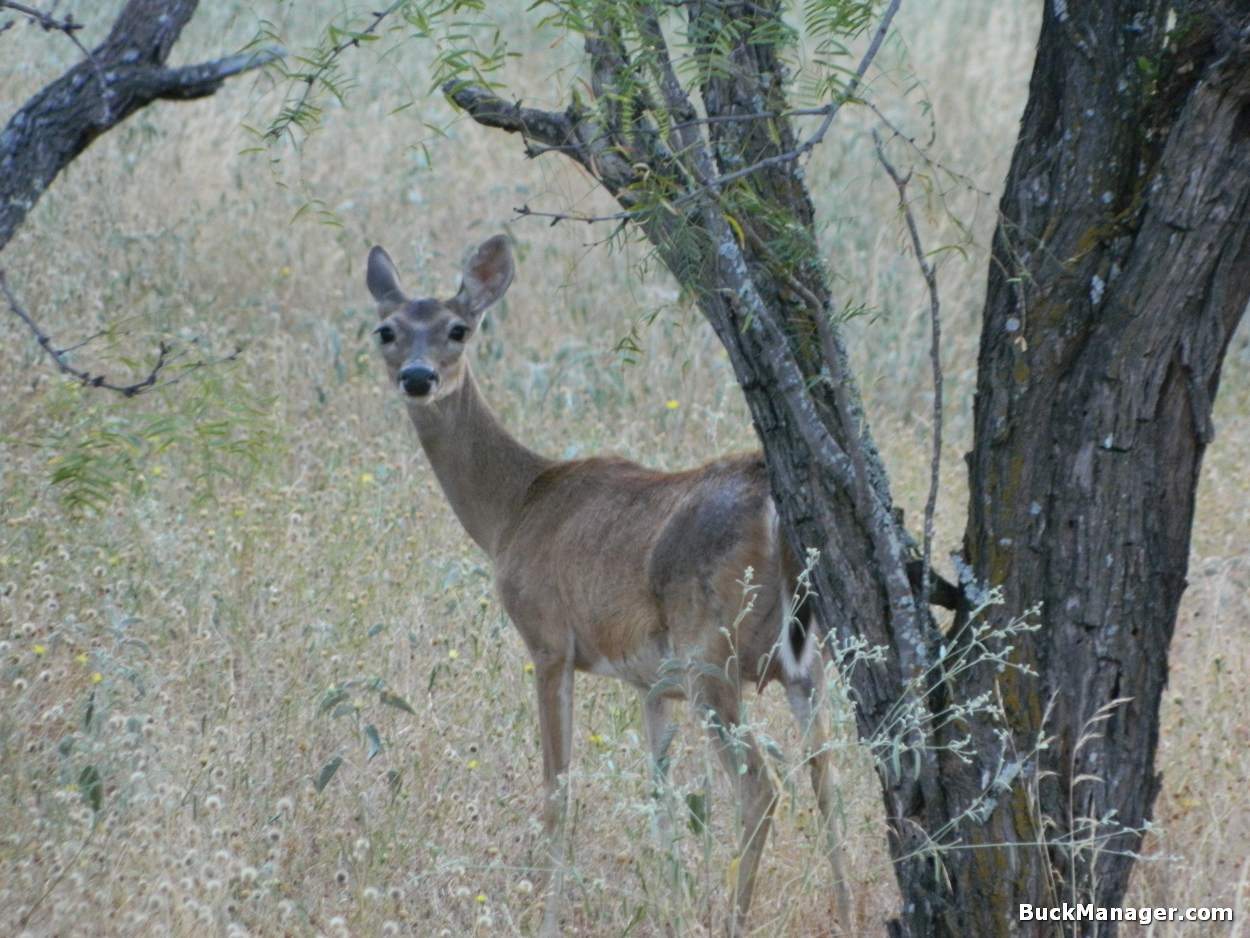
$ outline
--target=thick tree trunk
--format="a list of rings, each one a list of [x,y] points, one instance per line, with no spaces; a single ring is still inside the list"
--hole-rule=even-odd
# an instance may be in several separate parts
[[[1171,51],[1164,50],[1167,5],[1120,2],[1046,6],[1036,66],[994,242],[980,352],[965,554],[979,582],[1002,587],[1005,603],[989,612],[993,624],[1039,609],[1040,630],[1016,641],[1018,659],[1036,669],[1039,677],[975,672],[951,690],[957,700],[991,689],[1002,695],[1012,735],[1008,761],[1046,735],[1050,745],[1020,766],[1022,784],[981,823],[963,828],[964,848],[943,858],[952,891],[948,915],[912,927],[913,935],[1109,935],[1115,926],[1096,922],[1028,925],[1017,922],[1019,904],[1119,906],[1160,783],[1154,769],[1160,697],[1167,678],[1167,654],[1185,578],[1196,487],[1224,352],[1250,296],[1250,18],[1189,5]],[[1000,747],[988,726],[970,726],[982,758],[971,768],[947,759],[942,775],[949,816],[965,808]],[[928,885],[903,882],[905,902],[928,899]]]
[[[1250,293],[1250,175],[1245,24],[1188,4],[1183,42],[1165,55],[1165,3],[1048,4],[1031,92],[996,234],[982,341],[966,552],[970,600],[987,585],[1001,587],[1007,600],[973,623],[965,607],[949,636],[940,635],[906,579],[909,538],[894,517],[888,481],[866,426],[839,338],[827,324],[832,300],[816,244],[812,210],[788,121],[760,117],[785,111],[784,70],[774,43],[752,43],[777,16],[774,5],[687,3],[707,131],[671,65],[660,29],[642,13],[605,14],[586,36],[597,106],[551,113],[509,104],[485,89],[453,83],[446,92],[479,123],[515,132],[577,160],[615,195],[698,305],[726,347],[764,445],[778,508],[793,545],[822,551],[814,574],[818,611],[840,641],[886,649],[880,660],[859,663],[845,674],[862,736],[875,750],[903,910],[889,931],[902,937],[1054,934],[1054,926],[1017,922],[1018,904],[1119,900],[1157,785],[1152,769],[1167,649],[1184,577],[1194,491],[1222,357]],[[648,179],[668,184],[660,210],[647,206]],[[768,160],[739,187],[713,182]],[[982,657],[1002,652],[1008,634],[1016,669]],[[1033,633],[1010,626],[1027,613],[1041,623]]]
[[[165,63],[182,30],[195,11],[199,0],[129,0],[117,17],[106,40],[86,58],[30,99],[10,120],[0,136],[0,251],[5,246],[56,176],[98,136],[156,99],[191,99],[213,94],[226,78],[274,60],[281,52],[268,50],[234,56],[194,66],[168,68]]]

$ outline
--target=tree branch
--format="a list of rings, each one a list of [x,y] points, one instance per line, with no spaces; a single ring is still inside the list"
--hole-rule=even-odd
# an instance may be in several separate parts
[[[519,133],[528,140],[534,140],[549,147],[559,149],[580,160],[581,147],[573,132],[573,121],[567,112],[558,112],[524,107],[519,103],[508,103],[493,92],[483,87],[466,82],[452,81],[443,86],[443,91],[449,99],[478,123],[484,126],[503,130],[510,133]]]
[[[9,284],[4,270],[0,268],[0,291],[5,297],[12,312],[27,326],[40,346],[55,363],[61,372],[73,377],[86,387],[102,388],[129,398],[154,388],[168,386],[182,380],[189,372],[205,367],[236,360],[243,350],[240,346],[227,356],[212,360],[198,360],[184,365],[176,376],[160,380],[163,370],[185,356],[185,352],[175,352],[174,347],[162,341],[158,345],[158,355],[148,373],[141,380],[127,384],[119,384],[109,381],[103,373],[96,374],[73,366],[67,361],[69,353],[103,334],[99,332],[80,343],[60,349],[20,303]]]
[[[4,248],[56,176],[99,136],[136,111],[158,99],[186,100],[213,94],[225,79],[267,64],[286,54],[279,48],[270,48],[196,65],[168,69],[164,63],[183,26],[195,12],[196,0],[129,0],[115,21],[107,39],[81,61],[26,102],[0,133],[0,251]],[[66,34],[77,42],[72,30]]]
[[[941,335],[940,301],[935,271],[924,250],[917,223],[906,196],[906,189],[911,176],[903,177],[887,158],[880,135],[874,130],[872,135],[878,160],[897,189],[899,207],[905,218],[916,259],[929,293],[931,329],[930,357],[934,389],[932,451],[930,466],[930,485],[925,507],[920,594],[929,597],[931,576],[931,552],[936,505],[939,487],[943,424],[943,374],[940,355]]]
[[[656,57],[652,65],[670,115],[678,119],[668,127],[675,139],[671,142],[675,154],[687,154],[699,148],[702,141],[697,129],[700,125],[775,118],[779,116],[820,115],[824,117],[815,133],[791,149],[765,158],[748,166],[717,176],[708,167],[694,168],[698,184],[670,201],[671,208],[683,208],[705,194],[764,169],[791,163],[813,150],[825,137],[840,108],[853,97],[879,51],[903,0],[891,0],[849,84],[839,99],[821,107],[752,114],[698,116],[675,73],[659,24],[653,15],[643,14],[638,25],[641,37]],[[596,166],[587,157],[587,150],[611,138],[608,132],[580,141],[573,140],[576,123],[569,112],[542,111],[508,103],[487,88],[453,80],[442,87],[445,95],[481,125],[518,133],[545,144],[541,150],[526,148],[529,157],[556,150],[574,158],[598,177]],[[517,214],[551,218],[553,225],[565,219],[587,223],[638,220],[645,210],[630,210],[602,215],[535,211],[526,206]],[[591,53],[603,53],[596,44]]]
[[[72,38],[74,33],[83,28],[83,24],[76,22],[71,14],[67,14],[64,19],[58,19],[50,13],[10,0],[0,0],[0,9],[9,9],[24,16],[41,27],[45,31],[60,31]]]
[[[250,52],[243,53],[196,65],[173,68],[144,69],[135,76],[135,92],[150,80],[154,98],[173,100],[188,100],[208,96],[216,92],[226,79],[262,67],[285,57],[286,52],[282,47],[273,46]]]

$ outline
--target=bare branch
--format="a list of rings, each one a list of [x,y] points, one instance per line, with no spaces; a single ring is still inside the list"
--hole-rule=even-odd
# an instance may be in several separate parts
[[[485,87],[461,81],[451,81],[442,86],[447,98],[481,125],[523,135],[529,155],[535,155],[529,141],[534,140],[549,148],[556,148],[579,163],[629,210],[632,199],[626,190],[638,183],[640,168],[622,148],[614,145],[610,133],[603,129],[591,111],[571,105],[564,113],[524,107],[520,102],[509,103]],[[618,215],[613,220],[620,220],[635,215]],[[601,220],[597,217],[585,217],[584,221]]]
[[[934,388],[932,453],[930,467],[930,486],[925,508],[921,581],[921,596],[928,598],[931,574],[931,550],[935,512],[939,485],[943,419],[943,375],[940,356],[941,332],[940,301],[935,270],[925,254],[916,220],[906,196],[906,189],[911,176],[903,177],[887,158],[880,135],[874,129],[873,138],[878,160],[897,189],[899,206],[905,218],[916,259],[929,292],[931,327],[930,356]]]
[[[573,122],[567,112],[558,112],[524,107],[519,103],[509,103],[484,87],[465,82],[452,81],[442,87],[450,100],[481,125],[519,134],[528,140],[535,140],[547,147],[568,153],[581,161],[582,151],[580,143],[573,134]]]
[[[4,270],[0,268],[0,292],[4,295],[12,312],[27,326],[40,346],[56,364],[60,371],[74,378],[87,387],[102,388],[129,398],[154,388],[168,386],[182,380],[191,372],[200,368],[236,360],[243,350],[238,346],[231,354],[212,360],[198,360],[182,365],[176,376],[160,379],[165,369],[185,356],[186,352],[175,352],[174,347],[162,341],[158,345],[158,356],[146,376],[140,380],[129,384],[119,384],[109,381],[103,373],[97,374],[71,365],[67,358],[70,352],[99,337],[103,333],[98,333],[72,346],[58,348],[50,337],[20,303],[9,284]]]
[[[185,100],[207,96],[216,92],[227,78],[262,67],[285,56],[286,52],[283,48],[275,46],[243,53],[200,64],[175,68],[150,69],[150,80],[155,91],[154,97],[172,100]]]
[[[932,139],[927,143],[922,145],[915,136],[907,133],[884,114],[871,99],[864,97],[858,102],[870,110],[891,133],[891,139],[899,139],[906,143],[920,158],[925,164],[955,180],[959,185],[976,194],[985,198],[992,198],[994,194],[981,187],[968,175],[953,169],[945,163],[933,157],[927,148],[932,144]]]
[[[9,9],[26,17],[38,25],[45,31],[60,31],[73,38],[73,33],[83,28],[83,24],[76,22],[71,14],[67,14],[64,19],[58,19],[52,14],[24,4],[10,0],[0,0],[0,9]]]
[[[638,211],[623,211],[607,215],[594,215],[578,213],[551,212],[531,209],[528,204],[517,207],[513,210],[518,217],[529,217],[549,219],[552,227],[563,221],[570,221],[589,224],[610,220],[621,221],[628,221],[638,216]]]

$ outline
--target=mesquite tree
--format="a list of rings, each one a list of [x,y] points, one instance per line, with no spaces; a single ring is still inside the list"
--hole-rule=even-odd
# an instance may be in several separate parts
[[[930,573],[908,578],[917,547],[899,520],[847,363],[801,159],[835,129],[838,109],[862,102],[861,82],[899,4],[828,0],[803,5],[813,43],[865,35],[869,50],[849,80],[830,74],[814,133],[799,135],[792,100],[796,29],[777,0],[563,1],[546,21],[583,38],[592,99],[573,93],[563,111],[528,107],[471,74],[460,52],[442,56],[446,96],[478,123],[522,136],[527,155],[574,159],[615,197],[622,210],[606,222],[637,227],[700,309],[726,348],[762,441],[777,503],[792,545],[821,553],[813,577],[820,617],[844,648],[864,643],[883,652],[844,673],[862,738],[888,755],[876,761],[903,907],[890,932],[908,936],[1053,934],[1054,926],[1016,922],[1018,904],[1119,903],[1159,785],[1153,767],[1167,654],[1185,574],[1197,479],[1224,352],[1250,297],[1250,14],[1237,2],[1144,0],[1046,4],[1029,97],[994,236],[983,322],[960,609],[944,635],[928,612]],[[1066,926],[1076,934],[1108,934],[1115,926],[1090,922]],[[428,34],[432,17],[410,5],[408,19]],[[981,602],[992,587],[1002,602]]]

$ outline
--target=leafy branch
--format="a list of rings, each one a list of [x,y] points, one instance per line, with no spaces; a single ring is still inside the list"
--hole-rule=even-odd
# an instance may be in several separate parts
[[[639,34],[656,74],[656,83],[667,107],[661,115],[669,133],[671,152],[660,157],[691,157],[706,147],[699,126],[768,120],[796,116],[819,116],[823,118],[814,132],[790,149],[769,155],[746,166],[718,175],[708,167],[688,167],[695,184],[669,199],[602,215],[540,211],[526,206],[516,209],[517,215],[548,218],[553,225],[565,220],[587,223],[640,221],[658,206],[675,213],[709,195],[716,196],[729,184],[768,169],[796,162],[822,143],[841,108],[855,97],[901,6],[901,0],[891,0],[849,82],[836,99],[820,107],[699,116],[684,95],[675,67],[669,59],[659,24],[650,14],[640,17]],[[604,151],[619,150],[611,144],[622,128],[596,126],[593,115],[576,100],[562,112],[523,107],[519,102],[511,104],[482,85],[455,78],[441,86],[448,99],[480,124],[522,134],[530,157],[556,150],[578,161],[616,193],[631,191],[637,180],[632,172],[613,182],[604,179]],[[649,164],[646,175],[651,176],[658,167]],[[587,33],[588,50],[595,40]],[[651,136],[657,132],[652,128],[645,128]]]
[[[321,112],[310,103],[315,86],[322,85],[338,98],[343,99],[337,84],[329,78],[336,68],[339,57],[350,48],[358,48],[362,43],[377,40],[376,31],[386,19],[410,1],[396,0],[384,9],[374,12],[368,25],[360,31],[347,30],[331,25],[327,33],[330,46],[318,52],[312,60],[300,59],[312,67],[309,71],[287,71],[284,77],[303,84],[302,92],[292,104],[284,107],[263,135],[266,140],[276,142],[294,126],[307,129]]]

